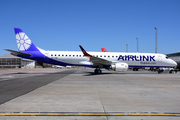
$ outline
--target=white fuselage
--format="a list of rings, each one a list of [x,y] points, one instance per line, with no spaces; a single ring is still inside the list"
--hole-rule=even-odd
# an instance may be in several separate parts
[[[128,67],[173,67],[177,65],[176,62],[168,58],[167,57],[167,56],[162,54],[146,53],[131,53],[113,52],[87,52],[90,54],[96,57],[101,58],[106,60],[111,61],[115,63],[121,62],[126,63],[130,66]],[[94,64],[89,61],[89,57],[84,56],[82,52],[68,51],[43,51],[43,54],[52,59],[58,61],[68,64],[73,65],[92,65]]]

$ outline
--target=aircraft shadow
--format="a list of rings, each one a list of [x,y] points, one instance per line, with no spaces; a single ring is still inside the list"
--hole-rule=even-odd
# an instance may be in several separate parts
[[[124,75],[128,74],[126,75],[135,74],[159,74],[156,72],[137,72],[139,71],[135,72],[134,71],[130,72],[104,72],[100,74],[97,74],[93,72],[84,72],[88,74],[83,75],[85,76],[95,76],[106,75],[110,74],[108,75],[112,74],[110,75],[116,74],[120,75]],[[162,74],[163,74],[163,73],[162,72]]]

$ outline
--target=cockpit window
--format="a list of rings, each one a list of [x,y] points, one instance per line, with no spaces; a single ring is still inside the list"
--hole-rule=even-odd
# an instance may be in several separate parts
[[[166,55],[166,59],[169,59],[168,55],[167,57]]]

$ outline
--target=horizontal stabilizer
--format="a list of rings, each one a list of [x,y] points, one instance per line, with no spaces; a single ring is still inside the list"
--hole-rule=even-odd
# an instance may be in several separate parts
[[[8,49],[3,49],[10,52],[11,52],[12,55],[17,55],[15,56],[20,55],[27,56],[31,56],[31,54],[29,54],[25,53],[12,50]]]

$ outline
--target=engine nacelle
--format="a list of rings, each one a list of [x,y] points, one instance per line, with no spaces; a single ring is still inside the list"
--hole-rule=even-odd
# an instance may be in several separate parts
[[[128,70],[128,64],[126,63],[118,63],[111,65],[111,67],[110,68],[115,71],[122,72],[124,72]]]

